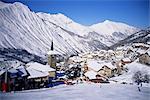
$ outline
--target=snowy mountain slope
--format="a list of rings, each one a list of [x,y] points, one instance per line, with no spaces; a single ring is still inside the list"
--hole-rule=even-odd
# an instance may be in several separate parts
[[[90,39],[85,36],[81,36],[77,34],[76,34],[69,29],[67,29],[63,26],[59,25],[61,24],[55,24],[57,23],[52,21],[48,19],[46,19],[41,17],[42,20],[49,26],[51,24],[52,24],[57,27],[55,28],[58,30],[60,29],[59,33],[58,31],[59,36],[64,37],[62,38],[66,40],[64,41],[68,41],[68,43],[69,43],[73,46],[77,48],[78,48],[77,52],[94,51],[92,50],[103,49],[109,48],[107,46],[99,41],[97,41],[99,43],[93,43],[96,42],[95,40]],[[81,48],[83,48],[84,46],[84,49],[80,49]],[[62,30],[63,32],[60,31]],[[79,42],[76,42],[77,41]]]
[[[146,28],[148,29],[142,30],[133,34],[122,40],[115,44],[110,47],[112,49],[117,47],[123,45],[129,44],[137,42],[141,42],[145,43],[150,42],[150,28]]]
[[[136,28],[132,26],[130,26],[126,24],[118,22],[114,22],[109,20],[106,20],[102,23],[95,24],[89,27],[95,30],[95,32],[100,33],[106,35],[115,35],[112,33],[116,32],[125,33],[124,35],[129,35],[133,33],[134,31],[135,33]]]
[[[120,39],[121,39],[125,37],[130,34],[131,34],[132,31],[136,31],[136,28],[131,28],[126,26],[125,29],[123,26],[122,29],[127,31],[120,31],[121,29],[115,27],[113,33],[109,36],[98,31],[96,32],[94,26],[84,26],[77,23],[62,14],[57,14],[53,15],[44,13],[39,13],[31,12],[29,8],[26,6],[20,3],[16,2],[12,4],[8,4],[6,3],[0,2],[0,19],[1,17],[0,24],[0,47],[3,48],[7,48],[24,49],[31,53],[41,56],[44,56],[48,51],[51,45],[51,42],[53,39],[54,43],[54,48],[59,52],[64,54],[68,53],[71,54],[75,54],[79,52],[82,52],[91,51],[104,48],[109,48],[105,45],[112,45],[112,44],[117,42],[118,38],[116,39],[119,35]],[[109,27],[106,26],[104,29],[106,29],[106,34]],[[121,25],[116,23],[116,27],[117,25]],[[122,32],[128,32],[126,33],[120,33]],[[117,35],[116,37],[114,36]]]
[[[48,20],[64,28],[65,29],[70,31],[80,36],[88,37],[90,33],[91,34],[92,32],[92,35],[98,34],[98,37],[94,37],[99,41],[102,43],[107,45],[108,46],[109,46],[125,38],[129,35],[133,34],[133,33],[138,31],[139,29],[136,28],[123,23],[115,22],[107,20],[101,23],[96,24],[91,26],[84,26],[75,22],[69,18],[64,15],[59,13],[60,14],[52,14],[40,13],[36,13],[42,18]]]
[[[55,23],[55,24],[60,26],[61,27],[74,33],[81,36],[85,36],[87,33],[91,31],[88,27],[89,26],[84,26],[75,22],[66,16],[60,13],[56,14],[49,14],[43,13],[39,12],[41,13],[37,13],[38,16],[48,21]]]
[[[54,42],[54,46],[56,50],[62,53],[67,53],[65,52],[72,53],[72,54],[78,52],[78,51],[83,49],[84,52],[84,46],[82,45],[71,37],[71,36],[60,28],[55,25],[52,24],[44,21],[35,14],[37,13],[32,12],[24,5],[20,3],[13,3],[15,4],[11,4],[0,9],[0,18],[1,16],[0,25],[0,35],[1,33],[0,42],[0,46],[6,48],[19,48],[24,49],[32,53],[34,53],[38,55],[42,55],[46,53],[48,51],[49,47],[50,49],[52,38]],[[64,38],[58,34],[60,34],[68,37]],[[70,41],[66,41],[65,39],[69,37]]]
[[[107,46],[111,46],[112,44],[116,43],[120,40],[121,40],[134,33],[134,32],[138,32],[136,31],[140,30],[132,26],[130,26],[126,24],[118,22],[108,21],[110,20],[106,20],[102,23],[95,24],[89,27],[94,30],[96,33],[100,34],[101,37],[104,37],[102,38],[100,38],[102,43],[106,44],[107,42]]]

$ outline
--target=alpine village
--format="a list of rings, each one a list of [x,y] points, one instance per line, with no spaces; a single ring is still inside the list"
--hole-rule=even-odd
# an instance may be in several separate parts
[[[48,52],[46,56],[47,58],[47,63],[43,64],[38,62],[20,63],[19,61],[5,61],[0,63],[0,91],[4,92],[19,91],[33,89],[48,88],[52,88],[56,86],[64,84],[69,85],[79,84],[86,83],[95,83],[108,84],[112,82],[123,84],[133,84],[133,82],[127,79],[123,80],[122,78],[120,82],[120,80],[115,77],[117,77],[121,76],[123,74],[128,72],[128,68],[135,65],[138,66],[150,66],[150,43],[148,42],[144,44],[145,43],[134,43],[131,45],[120,46],[114,49],[106,50],[101,50],[90,52],[80,54],[76,55],[66,56],[65,57],[56,51],[55,50],[53,46],[53,42],[52,40],[51,48]]]

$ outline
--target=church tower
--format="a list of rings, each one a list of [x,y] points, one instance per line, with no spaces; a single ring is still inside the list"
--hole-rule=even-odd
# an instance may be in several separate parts
[[[56,69],[56,53],[54,52],[53,41],[52,41],[51,45],[51,49],[48,53],[48,63],[50,66],[51,67],[55,69]]]

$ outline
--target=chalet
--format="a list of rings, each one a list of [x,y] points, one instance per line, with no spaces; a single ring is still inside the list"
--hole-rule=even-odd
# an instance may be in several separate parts
[[[28,66],[27,70],[30,76],[28,76],[28,84],[30,84],[28,88],[31,89],[43,87],[47,85],[48,81],[48,74],[49,76],[48,72],[43,72],[29,67]]]
[[[145,50],[149,49],[150,47],[150,45],[149,45],[142,43],[134,43],[133,46],[135,48],[139,48]]]
[[[120,74],[121,74],[121,73],[123,69],[124,63],[121,62],[123,61],[118,61],[116,62],[117,72],[115,73]]]
[[[32,63],[28,63],[27,66],[31,69],[35,69],[39,71],[48,73],[49,74],[48,77],[55,78],[56,76],[56,70],[48,65],[44,65],[36,62],[30,62]]]
[[[96,83],[108,83],[108,80],[105,76],[97,74],[98,73],[92,70],[91,71],[87,71],[84,75],[85,75],[87,81],[90,81]]]
[[[115,54],[116,58],[120,59],[123,58],[126,51],[124,51],[124,47],[117,47],[116,52],[115,50]]]
[[[150,65],[150,52],[149,54],[150,51],[146,52],[148,53],[142,54],[139,56],[139,62],[143,64],[147,64]]]
[[[24,89],[28,89],[28,85],[27,78],[29,75],[24,65],[19,65],[21,66],[17,66],[16,69],[17,70],[20,77],[21,78],[18,78],[20,81],[19,85],[20,83],[22,88],[21,90]]]
[[[101,65],[102,67],[98,72],[99,75],[102,75],[107,77],[111,77],[115,74],[115,70],[117,70],[117,67],[113,65],[111,64],[113,63],[102,63]]]
[[[114,64],[113,66],[112,63],[108,63],[103,61],[89,60],[87,60],[87,64],[86,62],[84,66],[84,71],[85,73],[89,71],[93,71],[98,73],[96,74],[102,75],[108,77],[112,77],[115,73],[117,71],[114,71],[118,69],[117,68]]]
[[[125,52],[124,57],[130,57],[134,52],[134,48],[131,46],[127,46],[127,50]]]
[[[12,91],[18,91],[26,89],[26,85],[25,85],[28,74],[24,67],[23,66],[19,66],[17,69],[12,67],[8,68],[9,69],[1,70],[0,72],[1,76],[0,74],[0,84],[2,88],[1,87],[1,91],[7,92]]]

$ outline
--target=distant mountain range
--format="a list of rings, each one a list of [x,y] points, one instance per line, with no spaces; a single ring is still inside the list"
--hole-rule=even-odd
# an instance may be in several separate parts
[[[80,24],[75,22],[69,18],[62,14],[49,14],[40,12],[36,13],[32,11],[26,6],[21,3],[17,2],[13,3],[14,4],[5,3],[0,1],[0,48],[6,48],[23,49],[31,53],[42,57],[43,56],[48,52],[51,46],[51,42],[53,39],[54,45],[54,49],[59,52],[63,54],[68,54],[70,55],[88,51],[92,51],[102,49],[108,49],[109,46],[111,46],[121,40],[126,38],[130,35],[134,37],[133,33],[137,32],[141,29],[122,23],[118,22],[115,22],[107,20],[101,23],[96,24],[91,26],[84,26]]]
[[[141,30],[133,34],[122,40],[115,44],[110,47],[111,49],[115,48],[119,46],[126,45],[138,42],[139,43],[148,43],[149,42],[150,44],[150,27],[144,30]]]

